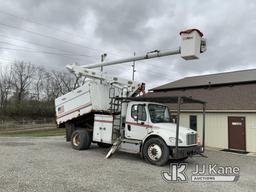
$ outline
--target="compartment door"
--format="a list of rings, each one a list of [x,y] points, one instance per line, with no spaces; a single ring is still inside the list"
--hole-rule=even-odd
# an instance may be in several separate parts
[[[112,144],[112,140],[113,122],[113,116],[109,115],[101,115],[95,114],[94,124],[93,135],[93,141],[98,142],[106,143],[111,144]]]

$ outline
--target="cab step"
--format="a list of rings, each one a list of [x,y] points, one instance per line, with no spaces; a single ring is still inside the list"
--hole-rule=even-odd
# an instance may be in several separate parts
[[[141,140],[131,139],[122,139],[121,142],[124,143],[128,143],[137,144],[141,144],[142,141]]]
[[[140,140],[123,139],[122,139],[121,142],[121,143],[119,147],[119,151],[130,153],[136,154],[140,153],[141,145],[142,141]]]

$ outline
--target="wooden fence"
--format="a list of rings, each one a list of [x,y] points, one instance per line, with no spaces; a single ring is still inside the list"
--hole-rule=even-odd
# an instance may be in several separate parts
[[[0,120],[0,131],[20,131],[24,130],[24,131],[28,130],[51,129],[56,128],[57,126],[54,120],[49,120],[45,119],[43,120],[28,120],[10,121],[6,121]]]

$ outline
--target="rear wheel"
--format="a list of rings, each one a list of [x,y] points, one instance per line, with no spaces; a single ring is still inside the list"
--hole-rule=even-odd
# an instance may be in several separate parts
[[[91,143],[91,138],[88,132],[84,129],[79,129],[77,130],[72,133],[71,140],[72,147],[77,150],[89,149],[88,148],[90,147]]]
[[[165,143],[161,138],[151,138],[144,144],[143,151],[143,155],[146,160],[151,164],[161,166],[166,164],[169,159],[169,154],[170,152],[168,147]]]

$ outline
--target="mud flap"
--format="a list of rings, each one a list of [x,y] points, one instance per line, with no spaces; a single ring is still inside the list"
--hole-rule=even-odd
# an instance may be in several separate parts
[[[118,138],[113,144],[111,148],[105,157],[105,159],[109,158],[112,154],[116,152],[121,143],[121,138]]]

